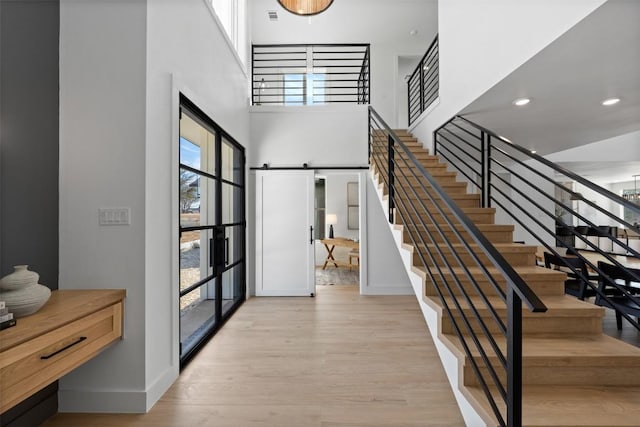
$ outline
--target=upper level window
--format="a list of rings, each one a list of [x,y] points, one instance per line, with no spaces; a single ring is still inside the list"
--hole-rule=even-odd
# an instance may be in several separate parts
[[[247,46],[246,45],[247,40],[246,35],[246,0],[210,0],[215,12],[223,26],[238,55],[244,64],[246,63]]]

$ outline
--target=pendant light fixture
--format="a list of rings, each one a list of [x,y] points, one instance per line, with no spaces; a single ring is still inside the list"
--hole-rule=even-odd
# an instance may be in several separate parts
[[[640,193],[638,192],[637,183],[637,177],[640,176],[640,175],[633,175],[634,181],[634,190],[633,192],[629,191],[623,193],[623,198],[630,201],[635,203],[639,203],[640,201]]]
[[[302,16],[309,16],[318,14],[325,11],[333,2],[333,0],[278,0],[281,6],[291,13]]]

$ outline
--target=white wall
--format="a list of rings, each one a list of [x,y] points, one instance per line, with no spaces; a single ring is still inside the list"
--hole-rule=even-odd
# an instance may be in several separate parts
[[[178,274],[177,246],[178,238],[177,196],[178,170],[177,166],[178,144],[178,93],[182,92],[211,118],[242,145],[249,147],[249,123],[247,109],[247,83],[245,71],[226,34],[207,0],[149,1],[148,8],[148,25],[146,179],[146,228],[147,322],[147,385],[160,381],[159,391],[171,384],[166,379],[177,376],[178,370]],[[150,407],[161,394],[157,394],[149,402]]]
[[[326,175],[325,183],[326,187],[326,214],[337,214],[338,222],[334,227],[334,236],[339,237],[345,237],[351,239],[357,239],[359,236],[359,230],[355,229],[348,229],[347,202],[347,183],[352,182],[358,183],[358,175],[337,173]],[[327,237],[329,228],[327,224],[327,229],[325,234]]]
[[[327,105],[325,106],[293,107],[274,107],[256,106],[251,108],[251,130],[252,148],[248,163],[252,167],[259,167],[266,163],[270,166],[301,166],[304,162],[311,166],[367,166],[368,111],[366,105]]]
[[[62,0],[60,8],[60,289],[124,288],[128,291],[125,306],[124,340],[114,345],[96,358],[60,380],[59,405],[60,411],[78,410],[133,411],[145,409],[145,337],[146,333],[145,304],[145,120],[146,98],[145,78],[146,68],[146,0],[113,3],[106,1],[83,2]],[[98,210],[102,207],[131,207],[131,226],[98,226]],[[99,401],[109,390],[120,390],[119,396]],[[74,392],[80,389],[93,396],[80,396]]]
[[[411,57],[400,56],[397,61],[397,71],[395,95],[396,115],[396,123],[395,127],[403,129],[408,128],[408,78],[405,76],[410,76],[414,71],[421,59],[421,56]]]
[[[509,0],[444,0],[439,2],[438,10],[440,83],[439,92],[439,104],[413,127],[413,133],[430,146],[433,131],[530,58],[606,1],[604,0],[529,0],[516,2]]]
[[[366,211],[367,221],[366,233],[368,244],[367,262],[366,264],[368,281],[363,293],[372,295],[379,294],[413,294],[413,289],[389,228],[387,214],[383,208],[376,190],[370,177],[366,183],[366,193],[367,207]]]
[[[242,144],[249,144],[246,76],[206,0],[112,2],[108,0],[85,2],[62,0],[60,45],[61,117],[60,288],[127,288],[124,339],[92,361],[65,377],[60,383],[60,410],[78,412],[146,412],[178,376],[178,310],[177,219],[178,91],[182,91],[214,120]],[[106,206],[131,206],[131,226],[98,227],[97,209]]]

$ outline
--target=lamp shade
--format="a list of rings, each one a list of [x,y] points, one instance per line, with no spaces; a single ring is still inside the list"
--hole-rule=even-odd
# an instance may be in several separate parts
[[[326,224],[333,225],[337,224],[338,220],[337,219],[337,215],[335,214],[327,214],[326,217]]]
[[[318,14],[326,10],[333,2],[333,0],[278,0],[281,6],[291,13],[298,15],[304,16],[308,16]]]

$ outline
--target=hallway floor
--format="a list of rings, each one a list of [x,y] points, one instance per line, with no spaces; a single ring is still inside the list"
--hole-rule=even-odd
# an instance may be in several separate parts
[[[316,298],[253,298],[247,301],[220,331],[183,371],[180,377],[147,415],[58,414],[46,423],[46,427],[105,426],[323,426],[460,426],[464,424],[434,345],[414,296],[367,297],[359,295],[357,286],[318,286]]]

